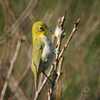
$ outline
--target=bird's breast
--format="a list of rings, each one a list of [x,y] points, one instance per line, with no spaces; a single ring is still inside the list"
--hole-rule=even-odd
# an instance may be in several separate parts
[[[44,46],[42,54],[42,59],[45,61],[47,61],[50,56],[52,52],[50,46],[48,45],[44,45]]]
[[[43,40],[44,44],[42,55],[42,60],[46,61],[50,59],[52,59],[53,51],[54,50],[51,42],[47,37],[42,38],[45,40]]]

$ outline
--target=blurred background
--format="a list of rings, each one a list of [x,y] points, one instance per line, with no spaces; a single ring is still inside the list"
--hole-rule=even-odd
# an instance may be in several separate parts
[[[14,64],[14,68],[11,76],[15,80],[15,84],[20,79],[23,73],[27,68],[29,66],[29,62],[31,57],[30,54],[32,45],[31,40],[31,27],[33,22],[37,20],[42,20],[46,22],[51,30],[54,31],[55,27],[57,23],[57,19],[61,16],[62,16],[66,13],[65,32],[66,30],[66,40],[69,35],[73,27],[73,24],[78,17],[80,17],[81,21],[80,23],[78,32],[76,33],[71,42],[64,55],[63,74],[62,80],[63,82],[62,100],[100,100],[100,0],[0,0],[0,95],[2,90],[10,63],[11,60],[14,55],[18,39],[22,36],[24,36],[26,41],[22,41],[20,50],[17,58],[15,63]],[[25,92],[23,94],[29,99],[32,95],[33,78],[30,68],[28,72],[28,73],[20,83],[18,89]],[[5,97],[5,100],[22,100],[17,98],[15,94],[17,93],[14,93],[12,87],[8,85]],[[38,100],[46,100],[45,96],[47,95],[41,94],[41,99]],[[13,82],[12,85],[14,84]]]

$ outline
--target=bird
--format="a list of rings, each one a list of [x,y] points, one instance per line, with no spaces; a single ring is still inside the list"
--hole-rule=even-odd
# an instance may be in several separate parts
[[[52,63],[55,55],[54,51],[54,47],[52,42],[49,37],[49,33],[47,25],[42,21],[35,21],[37,22],[33,23],[32,28],[32,49],[33,47],[32,52],[32,64],[31,68],[34,76],[34,80],[35,84],[34,82],[35,86],[35,89],[37,89],[39,75],[42,73],[44,74],[46,70]]]

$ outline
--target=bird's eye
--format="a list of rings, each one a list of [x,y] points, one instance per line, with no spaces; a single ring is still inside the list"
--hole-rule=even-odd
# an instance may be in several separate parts
[[[41,31],[45,31],[43,27],[41,26],[39,30]]]

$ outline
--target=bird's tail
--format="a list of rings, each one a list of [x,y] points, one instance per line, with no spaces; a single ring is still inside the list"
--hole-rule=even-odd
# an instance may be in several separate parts
[[[37,89],[37,67],[35,66],[33,62],[32,61],[32,66],[31,67],[34,77],[34,82],[35,92]]]

